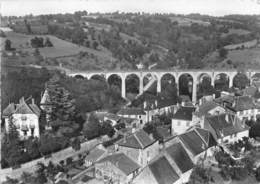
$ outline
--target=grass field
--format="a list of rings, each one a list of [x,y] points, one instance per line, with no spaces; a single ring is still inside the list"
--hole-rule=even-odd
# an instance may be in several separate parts
[[[224,37],[232,34],[241,35],[246,35],[252,33],[250,31],[242,29],[229,29],[229,32],[227,33],[223,33],[222,32],[221,37]]]
[[[50,35],[29,35],[18,33],[13,32],[9,32],[5,34],[7,35],[6,39],[10,39],[12,43],[12,47],[16,48],[17,50],[21,50],[31,52],[35,51],[34,50],[34,49],[30,47],[30,41],[33,37],[38,36],[45,37],[49,37],[51,42],[53,43],[54,47],[51,47],[39,48],[40,54],[47,58],[54,58],[58,57],[69,56],[77,54],[81,51],[84,51],[94,55],[101,59],[111,59],[112,55],[113,54],[101,46],[98,51],[90,48],[79,46],[68,41],[62,40],[54,36]]]
[[[174,21],[179,22],[177,23],[181,26],[191,26],[191,24],[196,23],[200,25],[207,26],[211,25],[210,24],[210,22],[208,22],[200,20],[193,19],[184,17],[173,16],[175,17],[170,17],[170,19],[172,22],[176,22]]]
[[[237,44],[226,45],[224,48],[228,50],[232,50],[243,47],[246,48],[251,48],[256,46],[257,44],[257,40],[255,39],[253,40]]]

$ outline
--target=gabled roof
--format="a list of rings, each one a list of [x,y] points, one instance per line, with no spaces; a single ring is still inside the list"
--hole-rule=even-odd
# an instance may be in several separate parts
[[[207,146],[207,148],[209,148],[217,145],[217,142],[213,136],[210,131],[200,128],[195,128],[194,130],[199,134],[197,135],[201,135],[199,136],[203,139]]]
[[[188,121],[192,121],[192,117],[193,113],[195,110],[195,108],[193,107],[180,107],[180,109],[178,109],[178,111],[174,114],[173,119],[183,120]]]
[[[198,107],[198,112],[197,110],[194,114],[198,116],[199,117],[203,116],[208,115],[208,112],[217,107],[219,106],[221,105],[219,105],[213,101],[210,101],[206,102]]]
[[[214,130],[218,138],[220,138],[223,136],[221,135],[226,136],[243,131],[248,129],[248,126],[242,127],[242,122],[234,116],[229,114],[223,114],[221,115],[212,116],[210,117],[206,117],[205,121],[209,123],[209,124]]]
[[[176,164],[181,171],[183,174],[194,167],[194,165],[191,159],[188,155],[187,153],[181,144],[182,143],[176,143],[166,148],[166,153],[169,154],[170,158],[173,159]]]
[[[143,130],[141,129],[132,134],[128,136],[127,136],[119,141],[118,140],[118,145],[122,146],[129,147],[137,149],[144,149],[149,146],[153,144],[156,140],[151,139],[147,133]]]
[[[89,153],[85,158],[85,160],[92,162],[96,162],[102,155],[105,155],[103,154],[107,151],[97,148],[97,147],[95,148],[89,152]]]
[[[3,116],[10,116],[12,114],[37,114],[35,115],[40,116],[40,112],[41,112],[39,108],[35,103],[34,105],[34,100],[32,99],[33,102],[31,104],[27,104],[24,99],[23,97],[22,97],[19,102],[19,104],[16,104],[12,103],[7,106],[3,111]]]
[[[207,145],[199,134],[194,130],[188,132],[186,132],[180,135],[179,136],[179,137],[182,142],[191,152],[194,156],[195,156],[203,152],[207,149]]]
[[[120,170],[127,175],[127,176],[135,171],[141,167],[135,162],[127,156],[125,154],[121,153],[117,153],[115,154],[109,155],[97,162],[100,163],[105,162],[109,162],[119,169]]]
[[[146,113],[140,108],[124,108],[122,109],[116,114],[121,115],[145,115]]]
[[[13,103],[9,104],[3,111],[3,116],[9,116],[14,113],[15,109],[15,104]]]
[[[255,107],[255,105],[253,101],[253,98],[252,98],[248,96],[239,96],[241,97],[236,97],[235,101],[234,102],[234,106],[230,107],[232,108],[236,111],[241,111],[250,109],[254,109]]]
[[[250,87],[246,87],[243,91],[243,95],[246,96],[254,96],[257,90],[257,88],[253,86],[248,86]]]
[[[166,158],[165,156],[162,156],[160,157],[151,163],[147,166],[150,170],[152,174],[156,180],[158,184],[172,184],[176,182],[179,178],[178,174],[177,173]]]

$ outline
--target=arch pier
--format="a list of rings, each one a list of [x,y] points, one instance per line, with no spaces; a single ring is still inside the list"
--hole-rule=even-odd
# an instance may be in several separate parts
[[[211,79],[211,85],[213,86],[215,85],[215,81],[218,76],[223,74],[223,75],[227,76],[228,80],[229,80],[228,85],[229,88],[233,86],[233,82],[236,75],[242,72],[235,70],[127,70],[125,71],[85,71],[77,72],[69,71],[71,72],[66,71],[67,75],[72,77],[79,76],[89,79],[92,77],[97,75],[102,76],[107,80],[112,75],[117,75],[121,80],[121,96],[126,99],[126,78],[131,75],[137,76],[139,80],[139,95],[141,95],[149,86],[152,83],[156,82],[157,86],[157,93],[160,93],[162,89],[162,80],[163,76],[167,75],[171,75],[174,79],[179,93],[179,85],[180,87],[179,81],[180,77],[184,75],[189,75],[192,80],[192,100],[195,104],[197,100],[197,86],[200,82],[204,75]],[[260,70],[248,70],[243,72],[248,78],[251,85],[252,81],[252,77],[257,74],[260,74]],[[147,75],[151,76],[147,84],[145,86],[143,80]]]

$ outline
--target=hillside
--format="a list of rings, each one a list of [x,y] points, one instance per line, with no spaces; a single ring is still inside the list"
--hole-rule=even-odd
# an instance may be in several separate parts
[[[258,62],[258,57],[256,46],[260,37],[259,16],[235,15],[220,17],[213,17],[205,15],[195,14],[186,15],[164,14],[142,14],[134,13],[122,14],[117,12],[112,14],[86,14],[86,12],[78,12],[74,14],[60,14],[49,16],[33,16],[32,18],[14,17],[7,19],[11,22],[15,32],[6,33],[6,39],[11,40],[13,46],[19,53],[14,56],[16,57],[5,55],[5,58],[8,63],[32,64],[45,65],[62,65],[67,68],[76,69],[134,69],[138,63],[143,63],[145,68],[152,66],[155,68],[192,68],[215,67],[226,67],[220,63],[224,60],[230,60],[234,63],[241,63],[241,60],[248,61],[246,67],[250,67],[250,63],[254,63]],[[53,47],[42,47],[38,48],[39,52],[42,57],[41,61],[35,62],[35,48],[31,48],[30,40],[36,36],[45,38],[48,37],[53,44]],[[217,52],[223,48],[229,50],[228,58],[217,58]],[[45,34],[40,34],[35,27],[44,27]]]

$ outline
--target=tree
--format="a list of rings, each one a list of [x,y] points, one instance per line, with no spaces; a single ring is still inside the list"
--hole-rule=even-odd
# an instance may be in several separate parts
[[[96,51],[98,46],[99,45],[97,41],[94,41],[92,47],[93,45],[93,47]]]
[[[39,142],[37,138],[34,138],[30,137],[30,138],[26,140],[24,144],[25,144],[25,147],[26,151],[31,158],[32,159],[38,158],[40,156],[39,147]]]
[[[9,177],[6,177],[6,181],[1,184],[18,184],[19,182],[19,180],[17,179],[13,179]]]
[[[5,44],[5,50],[8,51],[12,50],[11,44],[13,43],[8,39],[6,39]]]
[[[224,58],[226,58],[228,53],[228,49],[227,51],[226,49],[222,47],[222,48],[218,50],[219,56],[219,57]]]
[[[109,121],[107,121],[103,122],[103,123],[100,130],[101,130],[101,135],[108,135],[109,137],[113,137],[113,136],[115,132],[114,128],[112,126]]]
[[[91,139],[99,136],[100,130],[100,125],[98,120],[96,116],[92,113],[89,115],[88,115],[87,119],[84,125],[83,126],[83,134],[89,139]]]
[[[77,137],[73,139],[71,143],[72,148],[77,151],[78,150],[80,150],[81,146],[81,144],[79,138],[77,138]]]
[[[53,47],[53,45],[49,38],[50,37],[46,37],[45,41],[45,45],[44,43],[45,47]]]
[[[192,172],[188,184],[208,184],[210,182],[211,178],[209,175],[210,170],[202,167],[202,166],[199,165],[195,167]]]
[[[54,76],[49,82],[47,85],[47,89],[49,93],[51,104],[52,104],[50,117],[51,121],[50,124],[56,132],[58,129],[62,135],[63,134],[67,136],[70,136],[73,132],[77,130],[79,126],[76,124],[75,120],[76,114],[75,99],[73,99],[71,95],[68,90],[67,90],[59,84],[59,78],[58,76]]]
[[[38,48],[35,49],[33,54],[35,55],[33,56],[40,56],[40,52]]]

